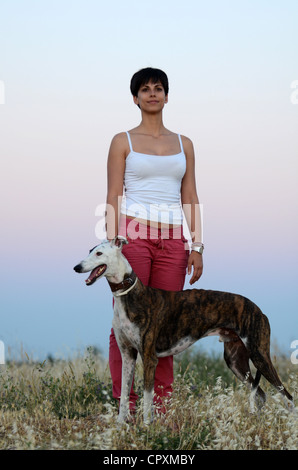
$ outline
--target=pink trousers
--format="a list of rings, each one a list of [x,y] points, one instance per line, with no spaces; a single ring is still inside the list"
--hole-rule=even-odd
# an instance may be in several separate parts
[[[129,219],[121,219],[119,234],[128,237],[129,244],[123,247],[122,252],[143,284],[149,286],[166,290],[178,291],[183,289],[189,252],[187,240],[183,237],[182,227],[166,230],[153,228]],[[160,358],[156,369],[154,389],[154,403],[159,407],[161,412],[165,411],[162,403],[164,397],[168,397],[172,394],[173,374],[173,356]],[[113,386],[113,397],[119,400],[121,393],[121,383],[122,363],[121,354],[112,328],[110,337],[109,350],[109,363]],[[133,383],[130,394],[130,410],[134,411],[138,396],[134,391]]]

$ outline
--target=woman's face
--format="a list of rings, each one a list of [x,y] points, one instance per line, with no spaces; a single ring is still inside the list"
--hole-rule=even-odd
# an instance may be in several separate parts
[[[165,93],[163,86],[160,82],[154,83],[151,81],[146,84],[140,87],[137,97],[134,97],[134,103],[138,105],[143,111],[152,112],[156,112],[162,110],[164,106],[164,104],[168,102],[168,97]]]

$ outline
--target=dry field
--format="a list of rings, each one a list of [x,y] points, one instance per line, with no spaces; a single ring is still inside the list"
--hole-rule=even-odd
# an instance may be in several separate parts
[[[267,403],[261,411],[251,414],[249,407],[249,393],[245,386],[235,379],[220,357],[210,357],[201,352],[186,352],[177,358],[175,364],[176,370],[174,392],[165,416],[156,418],[150,426],[143,426],[140,406],[134,421],[119,428],[116,421],[117,405],[111,396],[111,384],[108,366],[101,356],[89,348],[86,355],[63,361],[54,361],[50,358],[43,363],[36,363],[27,358],[19,363],[13,362],[0,366],[0,449],[24,450],[29,449],[50,450],[87,450],[91,449],[114,450],[288,450],[298,450],[298,429],[297,414],[288,412],[279,394],[262,379],[261,384],[267,394]],[[289,358],[281,357],[273,361],[286,386],[296,399],[298,384],[298,366],[291,364]],[[142,380],[142,365],[138,364],[136,374],[136,387],[141,396]]]

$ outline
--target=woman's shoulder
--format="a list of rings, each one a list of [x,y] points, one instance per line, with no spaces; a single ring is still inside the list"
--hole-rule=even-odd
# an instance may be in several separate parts
[[[193,144],[192,140],[188,137],[184,135],[180,135],[182,142],[185,153],[193,152]]]
[[[180,136],[183,142],[184,143],[188,145],[192,145],[192,140],[188,137],[184,135],[180,134]]]
[[[128,142],[127,133],[125,132],[120,132],[116,134],[115,134],[111,141],[111,148],[119,150],[124,149],[122,150],[126,150],[129,147]]]
[[[127,142],[127,134],[124,130],[123,132],[120,132],[114,135],[113,139],[112,137],[112,142],[124,142],[126,140]]]

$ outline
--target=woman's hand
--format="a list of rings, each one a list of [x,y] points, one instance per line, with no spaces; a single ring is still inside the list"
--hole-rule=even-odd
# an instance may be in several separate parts
[[[188,261],[188,275],[190,275],[192,271],[192,266],[193,268],[193,272],[192,276],[190,280],[190,285],[194,284],[201,277],[203,270],[203,259],[202,254],[199,253],[195,251],[192,251],[189,256]]]

